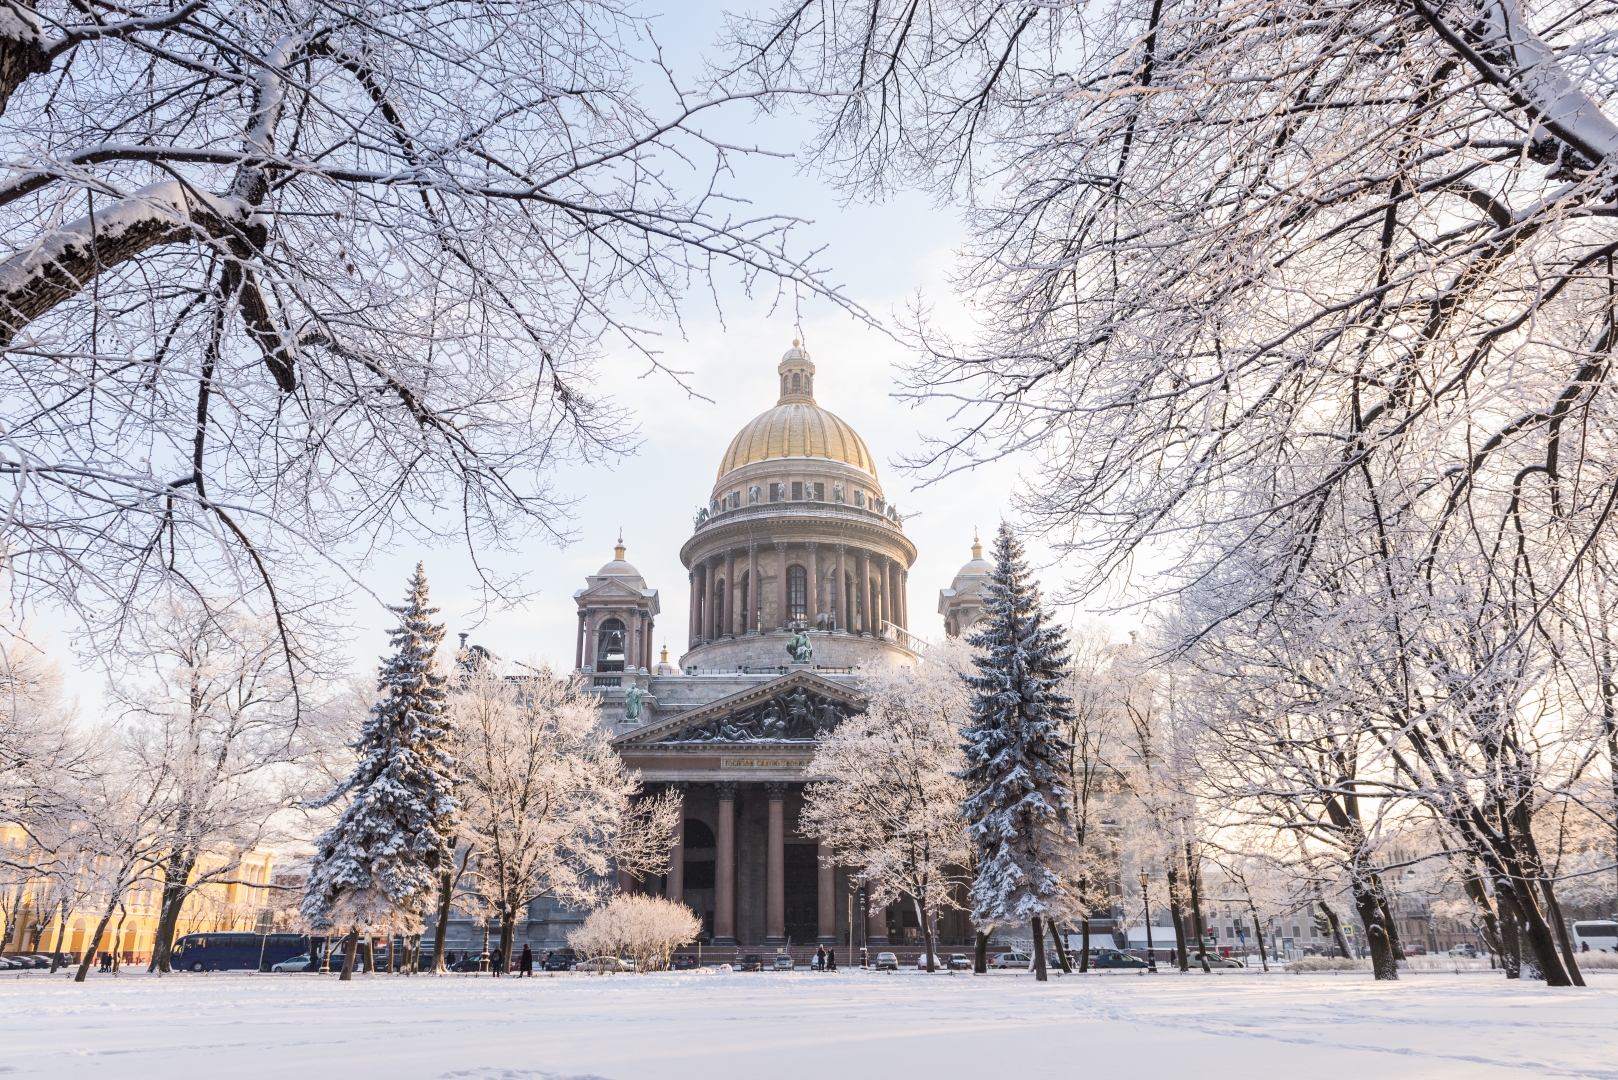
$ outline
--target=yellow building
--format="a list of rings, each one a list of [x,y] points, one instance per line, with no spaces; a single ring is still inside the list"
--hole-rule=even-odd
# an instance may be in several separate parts
[[[62,890],[45,876],[14,872],[0,882],[0,953],[53,953],[57,948],[77,959],[86,948],[109,899],[105,894],[71,898],[64,913],[62,901]],[[176,939],[188,933],[236,930],[252,931],[275,903],[275,893],[259,886],[271,883],[274,854],[257,848],[243,857],[230,883],[209,883],[198,888],[186,900],[176,927]],[[109,922],[98,951],[117,953],[122,964],[146,964],[150,959],[160,914],[162,879],[156,871],[131,889]],[[28,835],[15,826],[0,826],[0,843],[10,863],[30,864]],[[204,857],[198,869],[199,877],[224,864],[224,859]]]

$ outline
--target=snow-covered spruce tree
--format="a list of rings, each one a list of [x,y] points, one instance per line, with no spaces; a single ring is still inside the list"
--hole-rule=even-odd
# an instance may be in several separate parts
[[[417,930],[436,890],[439,868],[452,857],[456,811],[454,761],[446,749],[452,727],[445,676],[434,671],[435,654],[445,628],[432,622],[425,568],[418,563],[406,604],[394,608],[402,622],[390,635],[396,653],[385,660],[377,684],[384,696],[373,707],[354,746],[361,757],[353,773],[324,803],[351,794],[351,801],[337,821],[317,842],[300,909],[312,924],[347,928],[342,980],[351,978],[360,927],[377,927],[408,932]]]
[[[1059,780],[1068,745],[1060,731],[1070,719],[1070,700],[1057,689],[1068,675],[1069,661],[1065,631],[1048,621],[1024,558],[1022,546],[1008,525],[1002,523],[995,541],[995,568],[985,588],[985,619],[967,642],[980,651],[973,661],[980,674],[962,676],[973,693],[971,717],[963,732],[967,768],[961,774],[971,792],[960,807],[979,855],[978,872],[972,888],[974,922],[981,928],[1004,923],[1031,922],[1036,978],[1047,979],[1042,923],[1068,906],[1058,869],[1070,854],[1069,790]]]

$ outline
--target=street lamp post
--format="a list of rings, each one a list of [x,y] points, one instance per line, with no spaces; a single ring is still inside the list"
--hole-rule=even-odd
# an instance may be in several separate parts
[[[1153,973],[1157,971],[1153,941],[1148,888],[1149,876],[1147,872],[1143,870],[1138,874],[1143,896],[1143,905],[1145,916],[1148,953],[1148,970]]]

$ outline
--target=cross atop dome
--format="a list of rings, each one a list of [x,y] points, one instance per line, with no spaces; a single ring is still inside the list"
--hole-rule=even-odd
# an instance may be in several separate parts
[[[814,405],[813,382],[815,367],[807,351],[803,349],[799,340],[794,338],[791,348],[785,352],[778,367],[781,383],[781,392],[778,405],[798,403]]]

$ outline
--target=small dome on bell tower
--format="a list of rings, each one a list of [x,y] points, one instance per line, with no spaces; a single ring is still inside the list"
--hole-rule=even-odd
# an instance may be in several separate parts
[[[795,403],[814,404],[813,385],[815,367],[807,351],[801,347],[800,341],[795,339],[791,347],[783,356],[778,368],[781,390],[778,405]]]

